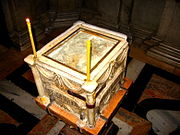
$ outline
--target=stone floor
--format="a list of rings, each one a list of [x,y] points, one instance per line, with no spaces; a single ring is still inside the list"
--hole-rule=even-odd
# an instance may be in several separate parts
[[[0,80],[0,95],[4,96],[6,98],[13,103],[17,105],[27,112],[28,113],[32,115],[32,119],[37,119],[39,123],[34,123],[30,125],[33,126],[34,124],[34,128],[32,127],[32,130],[28,133],[31,134],[39,134],[43,134],[47,133],[49,135],[54,135],[59,134],[60,130],[64,127],[65,123],[61,121],[54,121],[54,118],[47,116],[47,112],[44,111],[37,106],[33,99],[33,98],[37,96],[37,93],[32,92],[32,90],[37,91],[36,88],[34,88],[28,87],[29,84],[25,81],[26,79],[30,81],[31,82],[33,82],[33,77],[27,65],[26,66],[22,66],[15,71],[9,75],[4,79]],[[128,65],[128,70],[129,76],[127,76],[135,81],[140,73],[144,65],[145,64],[136,60],[132,60],[130,63],[129,65],[133,65],[131,63],[133,63],[137,66],[133,67]],[[122,130],[118,132],[120,133],[119,134],[123,132],[128,134],[131,131]],[[52,124],[49,119],[53,119],[54,123],[53,122],[54,126],[53,127],[49,126],[47,126]],[[46,129],[42,128],[42,122],[44,122],[44,126],[47,125]],[[135,67],[140,67],[142,68],[140,69],[135,69]],[[14,115],[18,112],[14,111]],[[24,88],[23,84],[26,83],[26,84]],[[124,122],[123,124],[121,123],[120,125],[124,125]],[[27,89],[31,89],[31,91],[29,90]],[[118,119],[116,119],[117,123]],[[136,72],[133,71],[136,70]],[[13,117],[12,120],[14,120]]]
[[[24,131],[25,133],[31,129],[42,119],[47,117],[46,115],[47,113],[39,108],[37,106],[34,102],[33,98],[38,95],[36,90],[32,91],[31,87],[30,86],[28,90],[24,87],[20,87],[9,79],[8,78],[12,77],[12,74],[14,74],[13,78],[17,82],[22,84],[23,78],[15,78],[18,77],[14,73],[17,69],[21,70],[17,72],[20,72],[24,70],[21,68],[24,63],[24,59],[28,54],[32,53],[31,47],[26,50],[21,52],[16,49],[12,47],[11,48],[7,48],[2,45],[0,45],[0,95],[4,97],[0,98],[8,102],[4,103],[3,104],[4,109],[6,110],[10,113],[8,114],[2,112],[3,115],[0,115],[1,116],[7,116],[9,122],[17,126],[20,124],[23,126],[20,127],[26,126],[28,125],[30,129],[26,131]],[[127,75],[134,83],[138,82],[138,84],[142,84],[140,85],[134,88],[137,90],[146,88],[141,86],[144,85],[140,82],[144,80],[143,79],[139,79],[142,74],[146,74],[142,71],[146,68],[146,63],[148,63],[154,65],[163,69],[169,72],[177,75],[179,74],[179,70],[175,68],[161,62],[159,62],[148,57],[141,51],[136,48],[132,48],[130,52],[130,56],[137,59],[133,59],[129,62],[127,70]],[[47,43],[64,30],[65,29],[62,30],[53,32],[53,33],[46,36],[48,37],[39,42],[39,48]],[[47,134],[52,135],[54,135],[58,134],[60,129],[64,126],[64,122],[57,122],[53,128],[47,132]],[[10,104],[14,104],[11,109],[10,108],[6,108],[5,106],[9,106]],[[134,97],[134,92],[132,95],[130,91],[130,97]],[[17,122],[15,118],[16,118],[22,122],[18,122]],[[25,117],[29,117],[28,121]],[[23,125],[23,122],[28,124]],[[22,113],[22,117],[20,112],[24,112]],[[17,107],[13,108],[15,105]],[[18,111],[12,111],[14,110],[12,109],[16,110]],[[27,68],[27,65],[24,67]],[[138,97],[141,93],[139,93]],[[147,75],[148,77],[148,72]]]

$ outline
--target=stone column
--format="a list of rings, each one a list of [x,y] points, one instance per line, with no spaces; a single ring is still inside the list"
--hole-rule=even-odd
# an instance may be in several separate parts
[[[98,21],[97,16],[99,15],[98,6],[98,0],[82,0],[81,3],[80,19],[83,21],[84,21],[88,23],[97,25],[98,23]]]
[[[68,27],[72,25],[72,24],[78,20],[79,20],[80,15],[81,1],[79,0],[50,0],[49,3],[49,14],[51,22],[50,26],[51,26],[52,29],[57,28],[64,27]]]
[[[121,1],[119,0],[98,0],[98,6],[99,16],[97,18],[99,22],[98,23],[99,26],[104,27],[108,29],[109,29],[113,30],[118,31],[119,23],[118,25],[119,21],[119,14]]]
[[[94,127],[95,125],[95,104],[96,100],[95,97],[95,93],[93,92],[91,93],[87,93],[86,105],[87,107],[87,113],[88,123],[90,127]]]
[[[119,18],[119,32],[126,34],[128,36],[129,44],[131,44],[132,40],[132,33],[130,25],[131,26],[132,13],[134,4],[134,0],[121,0],[120,3],[121,1],[120,5]]]
[[[156,32],[159,26],[159,23],[161,18],[162,12],[164,8],[165,1],[161,0],[162,1],[152,0],[134,0],[134,1],[131,18],[131,24],[130,22],[131,31],[133,35],[134,41],[136,41],[136,43],[140,43],[140,44],[145,40],[152,37]],[[140,47],[139,45],[138,47]]]
[[[176,4],[175,0],[166,0],[163,12],[161,18],[159,26],[157,33],[157,38],[162,39],[160,40],[165,40],[166,36],[167,34],[168,36],[168,30],[170,29],[173,16],[174,16],[174,12],[176,8]]]

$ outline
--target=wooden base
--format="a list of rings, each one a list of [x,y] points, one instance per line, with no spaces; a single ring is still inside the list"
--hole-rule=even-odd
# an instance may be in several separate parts
[[[77,130],[72,128],[68,125],[65,125],[59,133],[59,135],[85,135],[81,133]],[[117,133],[119,129],[113,122],[111,122],[106,126],[108,127],[104,129],[102,133],[102,135],[113,135],[117,134]]]
[[[71,113],[64,110],[55,104],[51,104],[48,108],[49,113],[53,115],[62,120],[69,125],[73,126],[75,129],[79,129],[82,133],[90,135],[97,135],[102,133],[104,128],[106,127],[114,115],[125,94],[127,93],[127,89],[129,88],[132,83],[132,81],[126,78],[125,77],[125,81],[123,85],[123,88],[116,93],[111,99],[108,105],[106,105],[102,112],[101,116],[97,119],[96,123],[94,128],[86,127],[88,126],[80,127],[79,128],[78,124],[79,118]],[[37,97],[35,100],[38,105],[42,108],[46,110],[47,108]]]

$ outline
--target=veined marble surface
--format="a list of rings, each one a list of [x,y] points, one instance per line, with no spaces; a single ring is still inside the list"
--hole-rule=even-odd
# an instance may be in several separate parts
[[[112,39],[108,37],[102,35],[98,35],[88,32],[87,32],[84,30],[80,30],[78,31],[62,42],[61,42],[56,46],[54,50],[50,52],[47,56],[66,65],[75,69],[81,72],[86,73],[86,42],[87,40],[91,40],[92,51],[91,54],[91,69],[109,52],[112,47],[118,43],[118,40]]]

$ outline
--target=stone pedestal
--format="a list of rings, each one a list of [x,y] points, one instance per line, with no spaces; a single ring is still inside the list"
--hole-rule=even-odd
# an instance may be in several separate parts
[[[87,126],[93,128],[96,122],[103,113],[105,108],[114,94],[118,93],[120,88],[124,81],[125,72],[128,48],[128,44],[126,40],[126,35],[108,30],[98,27],[79,21],[66,31],[47,44],[37,52],[37,57],[33,57],[33,55],[30,55],[24,59],[29,65],[31,67],[39,94],[39,99],[47,108],[50,104],[55,103],[59,108],[72,115],[76,116],[78,126]],[[87,64],[86,55],[87,51],[86,46],[86,40],[91,40],[91,58],[90,76],[88,80],[86,73]]]

